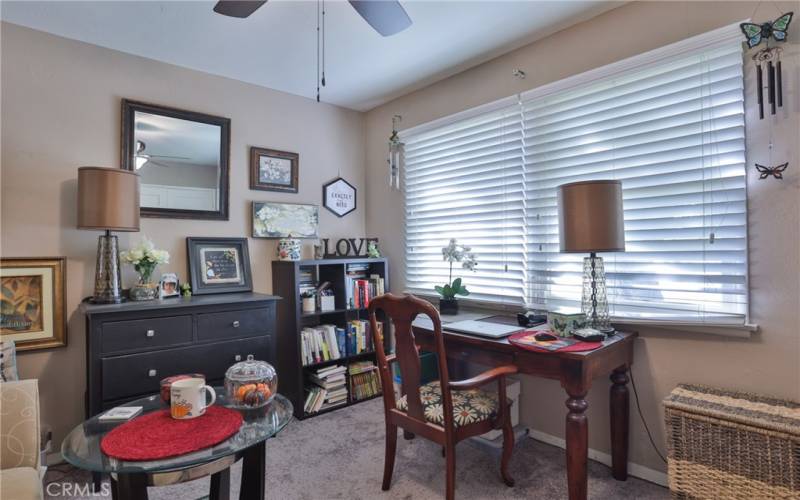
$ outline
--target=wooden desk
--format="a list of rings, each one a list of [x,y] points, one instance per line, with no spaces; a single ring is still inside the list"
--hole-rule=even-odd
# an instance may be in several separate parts
[[[612,448],[612,476],[618,480],[627,480],[627,469],[629,414],[628,372],[633,360],[633,341],[639,335],[635,332],[618,332],[622,339],[612,344],[593,351],[566,353],[542,353],[523,350],[509,343],[507,339],[489,339],[447,331],[446,322],[467,319],[459,316],[442,316],[444,340],[448,358],[490,366],[514,363],[521,373],[560,381],[568,396],[566,403],[566,455],[569,498],[573,500],[587,499],[588,419],[585,413],[588,407],[586,396],[594,379],[603,376],[609,376],[611,381],[610,394],[610,428]],[[417,343],[423,348],[433,349],[432,332],[424,327],[414,326]],[[483,320],[516,324],[516,318],[508,316],[494,316]]]

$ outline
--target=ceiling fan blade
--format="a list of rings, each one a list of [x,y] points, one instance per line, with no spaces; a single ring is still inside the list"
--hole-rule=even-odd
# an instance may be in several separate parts
[[[351,5],[366,22],[380,34],[385,37],[391,36],[404,30],[411,26],[412,21],[398,0],[348,0]]]
[[[174,156],[162,155],[139,155],[141,156],[145,156],[150,159],[155,158],[169,159],[184,160],[191,160],[191,158],[187,157]]]
[[[264,4],[267,0],[260,1],[258,0],[221,0],[213,7],[214,12],[231,17],[242,18],[246,18],[249,16]]]

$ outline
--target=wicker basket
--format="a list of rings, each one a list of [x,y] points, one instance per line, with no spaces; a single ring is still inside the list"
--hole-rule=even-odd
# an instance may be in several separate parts
[[[667,434],[669,484],[673,499],[800,499],[800,403],[700,386],[681,384],[664,400]]]

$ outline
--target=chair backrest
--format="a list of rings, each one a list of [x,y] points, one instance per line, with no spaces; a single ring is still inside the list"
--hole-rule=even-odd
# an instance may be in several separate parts
[[[421,369],[419,350],[412,328],[412,323],[417,315],[427,315],[433,323],[434,339],[438,361],[439,374],[443,400],[444,422],[453,424],[451,393],[448,389],[449,378],[440,318],[437,310],[431,303],[411,295],[403,295],[385,294],[370,301],[369,310],[372,332],[378,332],[377,325],[376,311],[382,310],[394,325],[395,345],[395,356],[400,369],[403,391],[407,399],[407,415],[423,424],[426,422],[420,397]],[[384,405],[387,413],[396,407],[396,403],[392,383],[392,375],[383,344],[383,339],[376,339],[376,350],[382,384]]]
[[[0,383],[0,469],[5,469],[17,467],[31,467],[38,468],[40,452],[39,401],[38,384],[36,379],[5,382]]]

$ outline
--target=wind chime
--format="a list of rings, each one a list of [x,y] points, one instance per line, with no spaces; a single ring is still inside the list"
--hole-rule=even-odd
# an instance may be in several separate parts
[[[770,46],[769,42],[770,38],[777,42],[786,42],[786,32],[794,12],[788,12],[772,22],[766,22],[760,25],[752,23],[741,23],[740,28],[747,38],[748,48],[754,48],[763,42],[767,45],[755,53],[752,57],[756,64],[757,88],[757,98],[760,119],[764,119],[764,106],[763,91],[765,70],[767,77],[768,102],[770,106],[772,115],[776,115],[776,107],[782,107],[783,103],[782,88],[782,67],[780,57],[783,49],[776,46]]]
[[[400,191],[400,170],[404,152],[404,144],[400,139],[397,130],[397,125],[403,118],[399,115],[394,115],[392,119],[392,133],[389,139],[389,152],[387,160],[389,171],[389,187]]]
[[[320,86],[325,87],[326,85],[325,72],[325,0],[317,0],[317,13],[316,34],[317,56],[317,68],[316,97],[316,101],[320,103]]]
[[[776,46],[770,46],[770,38],[776,42],[785,42],[787,38],[787,31],[793,15],[793,11],[783,14],[774,21],[760,24],[748,23],[741,23],[740,27],[747,40],[747,46],[751,49],[764,42],[766,46],[756,52],[752,57],[756,67],[757,101],[760,119],[764,120],[764,81],[766,72],[767,101],[771,115],[775,115],[778,107],[783,107],[783,88],[781,55],[783,48]],[[770,141],[769,146],[770,165],[755,164],[760,181],[771,176],[777,179],[783,179],[783,173],[788,166],[788,161],[773,167],[771,163],[773,145],[772,138],[772,122],[770,122]]]

